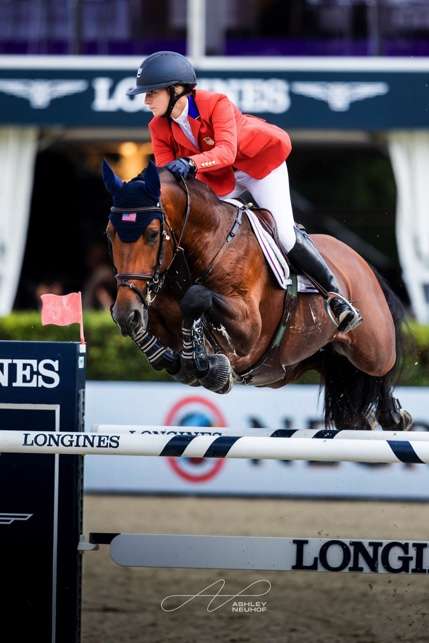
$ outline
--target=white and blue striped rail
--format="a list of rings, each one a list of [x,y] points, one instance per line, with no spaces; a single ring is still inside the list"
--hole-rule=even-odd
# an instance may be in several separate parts
[[[393,432],[337,432],[333,436],[303,437],[300,431],[288,437],[281,435],[255,436],[195,434],[195,427],[188,431],[179,426],[180,432],[171,435],[151,432],[144,434],[130,431],[79,433],[32,431],[11,431],[5,430],[0,432],[0,453],[78,454],[83,455],[128,455],[164,457],[168,456],[218,458],[330,461],[342,461],[376,463],[406,463],[429,464],[429,434],[424,432],[399,433]]]
[[[429,441],[429,431],[413,431],[353,430],[343,429],[339,430],[327,429],[287,429],[257,428],[249,427],[243,428],[192,426],[139,425],[95,424],[92,429],[98,433],[129,433],[143,435],[156,435],[172,437],[176,435],[193,436],[201,435],[247,437],[300,438],[323,439],[395,440],[416,441]]]

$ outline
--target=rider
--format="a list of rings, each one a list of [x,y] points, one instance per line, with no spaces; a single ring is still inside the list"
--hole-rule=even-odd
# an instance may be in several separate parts
[[[135,88],[129,90],[128,95],[145,94],[145,103],[154,116],[149,125],[155,158],[157,166],[165,166],[176,176],[186,178],[194,176],[209,185],[219,197],[235,197],[245,190],[250,192],[260,207],[270,210],[276,222],[282,249],[294,266],[313,280],[327,300],[339,331],[348,332],[361,322],[360,312],[340,294],[337,281],[324,259],[306,234],[295,228],[290,196],[286,160],[291,150],[290,138],[285,131],[260,119],[241,113],[235,104],[222,94],[196,89],[197,80],[194,68],[183,55],[169,51],[159,51],[147,57],[138,70]]]

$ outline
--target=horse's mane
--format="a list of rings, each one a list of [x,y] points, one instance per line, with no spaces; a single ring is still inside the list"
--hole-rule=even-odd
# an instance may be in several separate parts
[[[205,200],[208,206],[213,205],[219,205],[221,201],[209,186],[202,182],[195,179],[187,179],[187,184],[192,196],[196,196]],[[165,168],[159,168],[159,173],[161,184],[176,185],[180,191],[184,189],[169,170]]]

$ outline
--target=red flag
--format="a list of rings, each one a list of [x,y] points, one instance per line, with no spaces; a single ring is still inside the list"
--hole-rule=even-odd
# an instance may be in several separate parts
[[[74,323],[80,323],[80,328],[81,342],[85,343],[83,331],[83,318],[81,292],[61,296],[50,294],[41,295],[42,302],[41,317],[42,325],[52,324],[62,326],[68,325]]]

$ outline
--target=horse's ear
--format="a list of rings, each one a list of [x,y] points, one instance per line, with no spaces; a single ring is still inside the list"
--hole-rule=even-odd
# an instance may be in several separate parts
[[[146,188],[150,195],[159,200],[160,194],[160,183],[158,171],[154,163],[150,161],[144,173],[144,179]]]
[[[105,186],[108,191],[113,195],[122,188],[123,183],[121,179],[115,174],[110,166],[107,161],[103,158],[102,169],[102,175]]]

